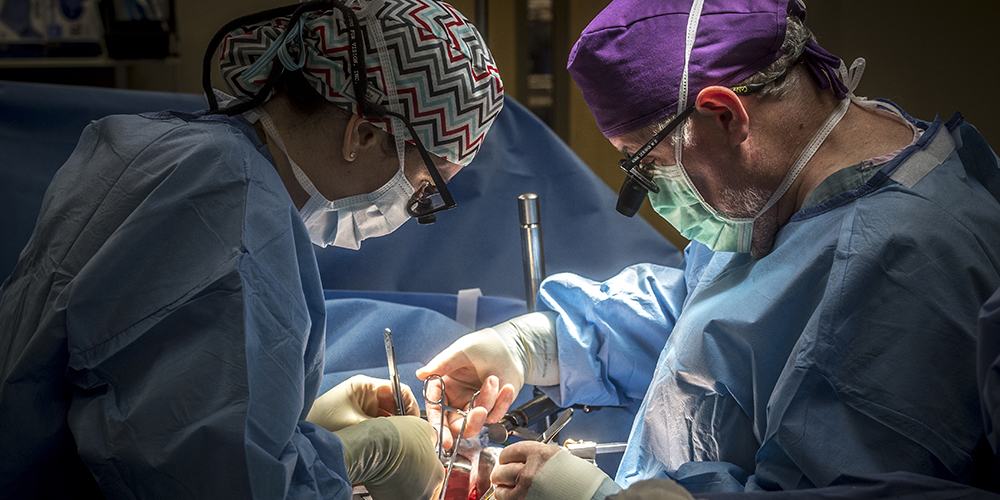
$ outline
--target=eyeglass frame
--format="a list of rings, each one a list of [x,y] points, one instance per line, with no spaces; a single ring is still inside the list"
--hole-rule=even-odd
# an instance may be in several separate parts
[[[632,180],[642,185],[647,190],[659,194],[659,187],[652,181],[651,174],[642,167],[641,161],[664,139],[686,120],[695,110],[695,105],[693,104],[687,107],[633,154],[624,153],[625,158],[619,161],[619,167],[627,174],[626,183]],[[734,86],[729,89],[738,95],[747,95],[762,88],[770,82]]]

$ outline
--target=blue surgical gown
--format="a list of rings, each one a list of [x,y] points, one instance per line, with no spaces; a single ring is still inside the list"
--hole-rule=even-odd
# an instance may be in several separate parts
[[[2,290],[0,306],[0,496],[19,498],[84,498],[105,496],[109,498],[351,498],[341,443],[333,434],[303,421],[317,393],[323,372],[325,312],[320,279],[312,245],[297,211],[253,129],[242,119],[163,113],[152,115],[110,116],[86,127],[73,154],[51,182],[33,235]]]
[[[746,254],[714,253],[695,241],[686,248],[683,269],[638,264],[603,283],[568,274],[552,276],[541,287],[538,306],[560,312],[557,322],[561,384],[545,390],[561,404],[626,405],[638,398],[642,400],[616,480],[624,486],[648,478],[674,478],[693,492],[796,489],[830,485],[840,476],[905,471],[969,483],[972,470],[972,452],[983,435],[975,376],[976,318],[981,304],[1000,284],[1000,174],[997,157],[974,128],[956,117],[947,122],[914,122],[926,132],[865,183],[797,213],[779,230],[772,253],[758,260]]]

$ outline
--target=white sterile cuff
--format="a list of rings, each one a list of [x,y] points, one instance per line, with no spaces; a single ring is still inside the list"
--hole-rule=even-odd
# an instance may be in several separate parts
[[[602,471],[594,465],[565,451],[560,451],[546,462],[532,480],[531,485],[526,496],[526,500],[602,500],[610,495],[616,494],[622,490]]]
[[[558,385],[560,381],[556,324],[557,313],[549,311],[535,312],[520,316],[498,325],[493,328],[504,341],[512,356],[521,362],[526,384],[545,386]]]

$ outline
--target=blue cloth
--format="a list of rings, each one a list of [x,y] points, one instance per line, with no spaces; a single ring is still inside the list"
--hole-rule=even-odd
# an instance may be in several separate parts
[[[326,316],[320,278],[309,236],[264,147],[244,120],[165,113],[156,115],[106,117],[86,128],[74,153],[49,186],[36,229],[0,297],[0,373],[4,382],[0,389],[0,492],[18,498],[97,497],[97,485],[108,498],[351,498],[341,443],[333,434],[303,421],[321,384]]]
[[[1000,453],[1000,288],[985,302],[978,320],[978,356],[977,369],[982,409],[986,435],[991,448],[994,453]]]
[[[647,478],[674,478],[695,494],[708,491],[783,490],[826,486],[842,475],[905,471],[966,483],[972,479],[972,452],[983,435],[975,379],[975,321],[980,305],[1000,285],[999,160],[980,135],[957,116],[948,122],[918,123],[927,132],[861,187],[799,212],[779,231],[773,252],[757,261],[746,254],[713,253],[697,242],[686,248],[684,270],[648,265],[635,266],[602,284],[571,275],[555,275],[542,284],[540,305],[557,312],[561,386],[545,389],[562,404],[619,402],[643,398],[617,478],[622,486]]]
[[[508,97],[475,159],[448,183],[459,207],[439,215],[436,224],[423,227],[410,220],[389,237],[366,240],[359,251],[332,248],[316,249],[324,289],[456,294],[459,290],[479,287],[486,296],[525,298],[516,196],[535,191],[540,198],[546,272],[572,272],[598,280],[606,279],[630,264],[646,262],[678,266],[682,253],[640,217],[624,218],[613,210],[617,195],[550,130],[516,101]],[[167,110],[195,111],[206,107],[204,96],[0,81],[0,214],[0,280],[9,274],[32,232],[47,184],[73,150],[83,128],[91,121],[112,114]]]
[[[193,95],[12,82],[0,82],[0,150],[4,154],[0,166],[0,213],[6,214],[0,221],[0,277],[6,278],[10,273],[35,226],[45,191],[55,173],[72,153],[85,127],[92,121],[108,115],[146,112],[167,109],[194,111],[207,107],[204,97]]]
[[[707,493],[699,495],[699,500],[871,500],[880,499],[913,500],[1000,500],[1000,495],[959,483],[906,472],[892,472],[888,473],[859,476],[845,475],[838,478],[829,486],[814,489],[774,492]]]

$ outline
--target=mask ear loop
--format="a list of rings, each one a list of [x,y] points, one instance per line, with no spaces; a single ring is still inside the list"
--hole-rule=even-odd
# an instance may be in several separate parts
[[[696,36],[704,1],[705,0],[695,0],[692,5],[688,19],[685,42],[685,55],[683,71],[678,93],[677,115],[679,116],[687,107],[687,101],[689,85],[689,66],[690,58]],[[684,123],[680,123],[674,132],[675,158],[676,165],[682,165],[681,161]]]
[[[389,110],[393,114],[386,113],[390,118],[400,171],[405,169],[405,140],[402,133],[404,129],[403,121],[392,114],[402,115],[403,109],[399,102],[394,71],[388,54],[380,20],[374,14],[383,6],[384,0],[373,0],[358,13],[363,18],[367,19],[371,34],[374,40],[386,89]]]

